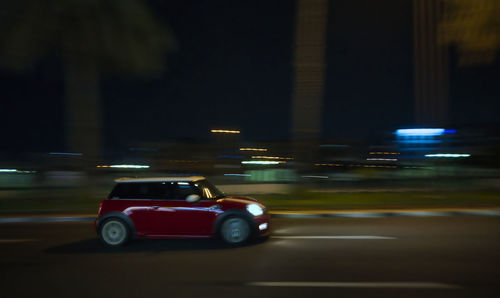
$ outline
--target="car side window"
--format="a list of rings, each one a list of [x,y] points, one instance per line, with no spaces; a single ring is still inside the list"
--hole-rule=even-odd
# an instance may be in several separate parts
[[[108,198],[113,199],[134,199],[141,200],[139,199],[152,200],[185,200],[189,195],[194,194],[198,195],[201,197],[206,197],[198,187],[192,183],[179,181],[180,182],[149,182],[145,183],[141,182],[117,183]]]
[[[113,190],[109,196],[109,198],[114,199],[149,199],[147,200],[156,199],[166,199],[171,196],[172,190],[172,186],[165,182],[154,182],[152,183],[119,183],[115,186]]]
[[[171,195],[172,191],[172,187],[169,183],[165,182],[159,182],[155,183],[145,183],[144,186],[145,184],[144,194],[141,195],[144,197],[154,200],[163,200],[167,199],[172,196]]]
[[[139,199],[140,190],[139,186],[140,187],[139,183],[117,183],[109,196],[110,199]]]
[[[185,200],[189,195],[194,194],[198,195],[202,198],[202,194],[199,189],[189,182],[174,182],[172,183],[173,187],[173,194],[174,200]]]

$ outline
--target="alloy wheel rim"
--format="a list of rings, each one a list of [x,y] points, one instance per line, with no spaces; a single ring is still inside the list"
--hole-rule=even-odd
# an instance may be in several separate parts
[[[125,239],[126,235],[126,231],[124,225],[119,222],[115,221],[110,221],[104,224],[102,231],[102,235],[105,242],[110,244],[112,245],[116,245],[120,243]]]
[[[242,242],[247,238],[248,234],[248,224],[241,219],[229,219],[225,224],[224,235],[226,240],[231,243],[238,243]]]

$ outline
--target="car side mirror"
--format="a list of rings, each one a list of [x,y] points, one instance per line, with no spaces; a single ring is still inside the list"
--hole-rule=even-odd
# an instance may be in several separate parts
[[[191,194],[186,197],[186,201],[191,203],[195,203],[199,201],[201,198],[200,196],[195,194]]]

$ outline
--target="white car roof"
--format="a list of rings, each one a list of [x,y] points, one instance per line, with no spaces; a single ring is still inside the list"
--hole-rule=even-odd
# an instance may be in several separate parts
[[[160,177],[138,178],[120,178],[115,180],[115,182],[119,183],[140,182],[167,182],[186,181],[190,181],[192,182],[205,179],[205,177],[201,176],[189,176],[187,177]]]

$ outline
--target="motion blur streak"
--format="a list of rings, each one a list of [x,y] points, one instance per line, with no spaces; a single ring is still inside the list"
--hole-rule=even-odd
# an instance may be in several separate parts
[[[234,134],[238,134],[241,132],[238,130],[222,130],[214,129],[210,131],[213,133],[225,133]]]
[[[0,243],[14,243],[27,242],[38,241],[35,239],[0,239]]]
[[[125,164],[121,165],[99,165],[95,167],[102,168],[115,168],[132,169],[146,169],[151,167],[148,165],[130,165]]]
[[[272,238],[281,239],[328,239],[359,240],[383,240],[396,239],[395,237],[379,236],[375,236],[361,235],[359,236],[272,236]]]
[[[398,129],[396,132],[397,135],[402,136],[433,136],[442,135],[445,131],[445,129],[441,128],[421,128],[417,129]]]
[[[81,153],[77,153],[61,152],[49,152],[50,155],[59,155],[76,156],[83,156],[83,154]]]
[[[245,164],[250,164],[267,165],[275,165],[277,164],[284,163],[286,162],[280,161],[243,161],[240,163]]]
[[[468,154],[454,154],[446,153],[443,153],[439,154],[427,154],[424,156],[429,157],[448,157],[452,158],[465,157],[469,157],[472,155]]]
[[[266,151],[269,149],[261,148],[241,148],[238,150],[243,151]]]
[[[347,288],[409,288],[432,289],[458,289],[461,287],[454,285],[440,283],[426,282],[401,282],[396,282],[251,282],[246,284],[249,286],[272,287],[324,287]]]
[[[271,156],[252,156],[252,158],[257,159],[278,159],[291,160],[294,158],[287,157]]]

